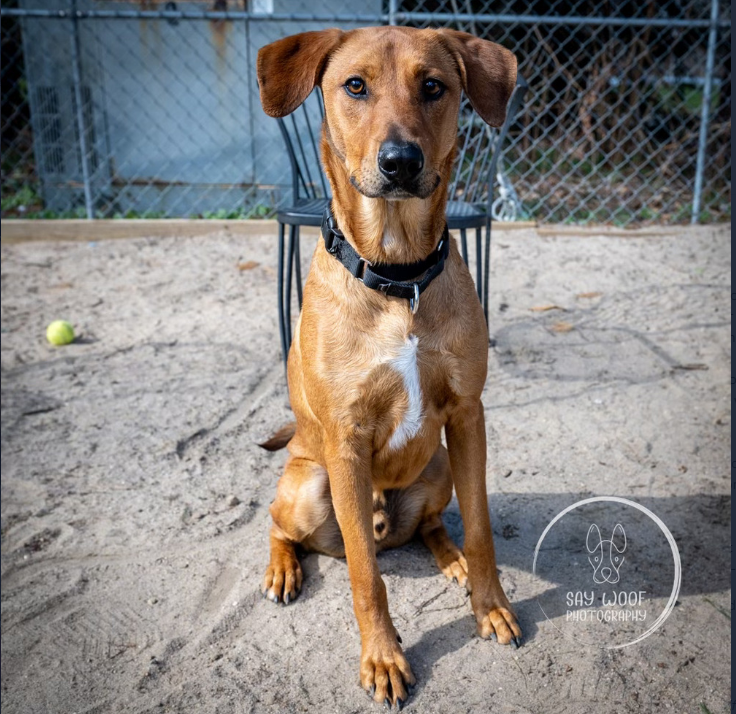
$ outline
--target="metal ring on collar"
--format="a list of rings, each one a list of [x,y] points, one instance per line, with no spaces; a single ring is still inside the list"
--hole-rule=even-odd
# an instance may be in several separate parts
[[[413,285],[414,292],[414,296],[410,300],[410,305],[411,313],[414,314],[417,312],[419,303],[419,286],[416,282]]]

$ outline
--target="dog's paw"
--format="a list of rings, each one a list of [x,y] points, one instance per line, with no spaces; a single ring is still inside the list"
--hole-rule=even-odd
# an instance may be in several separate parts
[[[303,575],[300,565],[295,555],[287,553],[282,553],[277,555],[272,554],[271,562],[266,570],[262,586],[263,597],[275,603],[283,602],[286,606],[297,597],[301,588]]]
[[[416,682],[410,666],[397,641],[388,641],[384,639],[364,643],[361,659],[360,676],[361,686],[375,702],[382,703],[389,708],[394,705],[401,710]]]
[[[462,552],[458,549],[455,553],[449,554],[442,562],[440,566],[442,573],[449,579],[463,587],[467,587],[468,577],[468,567],[467,562]]]
[[[504,603],[494,607],[487,608],[476,614],[478,633],[483,639],[494,638],[500,643],[505,645],[513,643],[515,647],[519,647],[521,643],[522,633],[515,615],[511,609],[507,599],[503,596]]]

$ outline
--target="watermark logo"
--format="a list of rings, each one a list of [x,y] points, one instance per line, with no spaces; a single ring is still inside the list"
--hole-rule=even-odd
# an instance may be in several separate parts
[[[572,504],[553,518],[542,534],[535,549],[533,572],[545,582],[545,588],[537,598],[542,611],[553,626],[578,642],[609,648],[622,648],[639,642],[661,627],[674,608],[681,585],[681,568],[679,552],[673,536],[663,521],[644,505],[619,497],[594,497]]]
[[[626,538],[624,529],[621,524],[616,524],[610,540],[603,540],[600,530],[596,524],[591,524],[586,539],[586,546],[590,555],[589,560],[594,570],[593,577],[594,583],[601,584],[605,582],[616,584],[619,580],[619,571],[624,559],[623,554],[626,549]]]

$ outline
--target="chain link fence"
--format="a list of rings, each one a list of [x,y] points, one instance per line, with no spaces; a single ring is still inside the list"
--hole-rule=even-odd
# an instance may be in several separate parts
[[[316,0],[311,3],[277,0],[215,0],[211,3],[145,0],[10,0],[2,3],[2,217],[268,217],[291,198],[290,169],[276,122],[261,111],[255,77],[255,59],[258,48],[285,35],[332,26],[345,28],[383,24],[456,28],[499,42],[517,54],[520,70],[530,85],[525,104],[509,133],[496,180],[504,217],[554,222],[634,224],[730,221],[731,50],[730,7],[722,0],[670,0],[634,2],[563,0]]]

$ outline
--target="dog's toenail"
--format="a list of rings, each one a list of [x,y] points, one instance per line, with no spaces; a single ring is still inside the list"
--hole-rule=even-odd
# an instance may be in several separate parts
[[[402,710],[404,703],[404,701],[399,697],[397,700],[396,705],[397,703],[397,708],[400,712]]]
[[[284,597],[284,604],[287,605],[290,603],[291,599],[290,594],[287,593]]]
[[[456,577],[454,577],[453,576],[452,581],[454,584],[458,584],[458,581]]]
[[[513,637],[512,640],[514,644],[517,649],[521,646],[521,637]]]
[[[389,699],[387,698],[385,698],[383,703],[385,708],[389,710],[391,709],[391,703]]]
[[[401,636],[397,633],[396,637],[398,642],[399,643],[401,644],[403,642]]]

